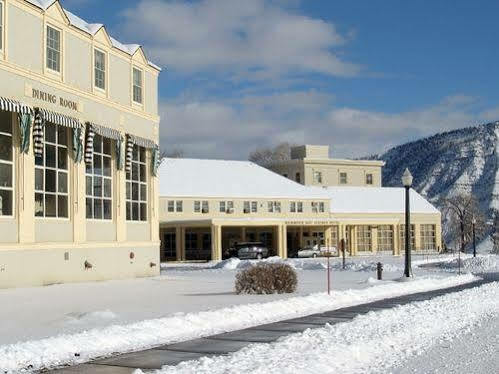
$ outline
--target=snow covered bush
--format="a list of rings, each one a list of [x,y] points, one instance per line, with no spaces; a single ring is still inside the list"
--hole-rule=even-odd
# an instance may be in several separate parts
[[[292,293],[296,291],[297,283],[297,275],[295,270],[290,265],[281,263],[260,263],[256,265],[241,271],[236,275],[235,289],[237,294],[255,294]]]

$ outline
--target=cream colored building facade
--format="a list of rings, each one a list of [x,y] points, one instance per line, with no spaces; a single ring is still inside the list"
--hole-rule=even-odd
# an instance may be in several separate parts
[[[329,157],[329,146],[325,145],[304,145],[291,148],[291,159],[284,161],[277,161],[265,166],[279,174],[304,185],[315,186],[357,186],[382,187],[382,168],[385,162],[373,160],[361,160],[333,159]]]
[[[154,175],[159,138],[158,85],[159,68],[147,60],[141,46],[123,44],[110,36],[102,24],[89,24],[62,8],[58,0],[0,0],[0,287],[44,285],[65,282],[109,279],[155,275],[159,273],[159,261],[157,179]]]
[[[285,258],[306,246],[338,247],[343,239],[347,254],[352,256],[382,252],[399,255],[404,248],[404,190],[400,188],[360,187],[337,187],[323,188],[303,186],[266,169],[249,162],[217,160],[166,159],[159,169],[160,187],[159,219],[160,223],[161,261],[220,260],[229,248],[238,242],[257,241],[265,243],[273,254]],[[441,237],[440,212],[414,191],[411,191],[412,214],[411,219],[411,241],[413,250],[433,252],[441,249]]]

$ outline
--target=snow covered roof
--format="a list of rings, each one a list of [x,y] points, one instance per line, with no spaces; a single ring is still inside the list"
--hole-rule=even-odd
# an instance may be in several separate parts
[[[88,23],[84,20],[65,9],[63,9],[71,25],[91,35],[95,35],[104,25],[99,23],[93,24]],[[115,39],[110,36],[112,46],[128,54],[133,56],[141,46],[137,44],[124,44]],[[37,7],[41,9],[46,10],[56,2],[59,0],[25,0],[28,2]],[[159,66],[148,60],[148,65],[158,70],[162,70]]]
[[[166,158],[159,168],[158,175],[160,179],[159,194],[163,197],[252,198],[328,199],[327,194],[320,190],[313,190],[248,161],[207,160],[203,159],[180,159]]]
[[[328,194],[331,199],[330,209],[331,213],[405,213],[405,188],[379,187],[329,187],[321,189]],[[410,205],[411,213],[440,213],[436,208],[417,192],[411,189],[410,194]],[[309,187],[315,189],[320,189],[317,187]]]

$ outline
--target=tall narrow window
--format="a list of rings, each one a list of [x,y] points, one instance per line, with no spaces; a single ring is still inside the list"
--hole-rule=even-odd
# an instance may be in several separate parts
[[[201,202],[199,201],[194,201],[194,212],[199,213],[201,212]]]
[[[0,0],[0,51],[4,50],[3,49],[3,33],[4,29],[3,22],[3,2]]]
[[[147,170],[146,149],[140,146],[134,145],[132,155],[132,167],[131,172],[126,172],[126,178],[127,220],[132,221],[147,221],[148,217],[147,208],[147,191],[148,187],[147,178]]]
[[[13,216],[13,152],[12,129],[12,117],[10,112],[5,112],[1,111],[0,114],[0,216]]]
[[[369,185],[373,185],[373,174],[366,174],[366,184]]]
[[[348,182],[348,178],[347,173],[343,172],[341,173],[340,174],[340,184],[347,184]]]
[[[251,212],[253,213],[257,213],[258,209],[258,205],[257,201],[252,201],[251,204]]]
[[[137,103],[142,104],[143,102],[143,78],[142,71],[138,69],[134,68],[133,69],[133,101]]]
[[[303,202],[298,202],[297,205],[297,212],[299,213],[303,213]]]
[[[295,180],[297,183],[301,183],[301,175],[298,171],[295,175]]]
[[[436,249],[436,229],[435,225],[429,224],[424,224],[420,226],[421,246],[422,250],[431,251],[437,250]]]
[[[290,211],[291,213],[295,213],[296,211],[296,202],[290,202]]]
[[[48,70],[49,69],[60,73],[61,45],[61,32],[47,25],[46,57],[47,61],[46,62]]]
[[[93,143],[94,149],[93,164],[86,164],[86,215],[87,219],[97,219],[112,220],[112,155],[112,147],[111,140],[100,136],[96,135]]]
[[[36,157],[35,162],[35,216],[39,217],[60,218],[68,218],[68,203],[69,199],[68,186],[68,135],[67,128],[49,123],[45,124],[44,139],[44,148],[43,157]]]
[[[244,206],[243,210],[245,214],[249,214],[250,212],[250,201],[244,201]]]
[[[224,201],[220,201],[219,204],[219,210],[221,213],[225,213],[227,209],[226,208],[226,202]]]
[[[94,55],[94,66],[95,86],[105,91],[106,87],[106,55],[102,52],[96,49]]]
[[[371,227],[366,225],[359,225],[361,226],[357,226],[357,248],[359,252],[364,252],[371,251],[372,249],[372,240]]]
[[[320,184],[322,183],[322,172],[318,171],[314,171],[313,175],[314,177],[314,182]]]

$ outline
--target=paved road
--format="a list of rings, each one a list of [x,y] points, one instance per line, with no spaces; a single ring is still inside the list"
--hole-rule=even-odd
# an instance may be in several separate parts
[[[319,328],[328,323],[333,324],[347,322],[359,315],[382,309],[387,309],[417,301],[428,300],[448,293],[457,292],[467,289],[477,287],[483,284],[499,280],[499,273],[482,275],[482,280],[454,287],[402,296],[336,310],[254,327],[179,343],[166,345],[143,351],[121,355],[76,366],[50,371],[54,374],[132,374],[138,367],[144,371],[159,369],[165,365],[176,365],[183,361],[199,359],[204,356],[223,355],[237,351],[246,346],[253,343],[270,343],[284,336],[312,328]]]

